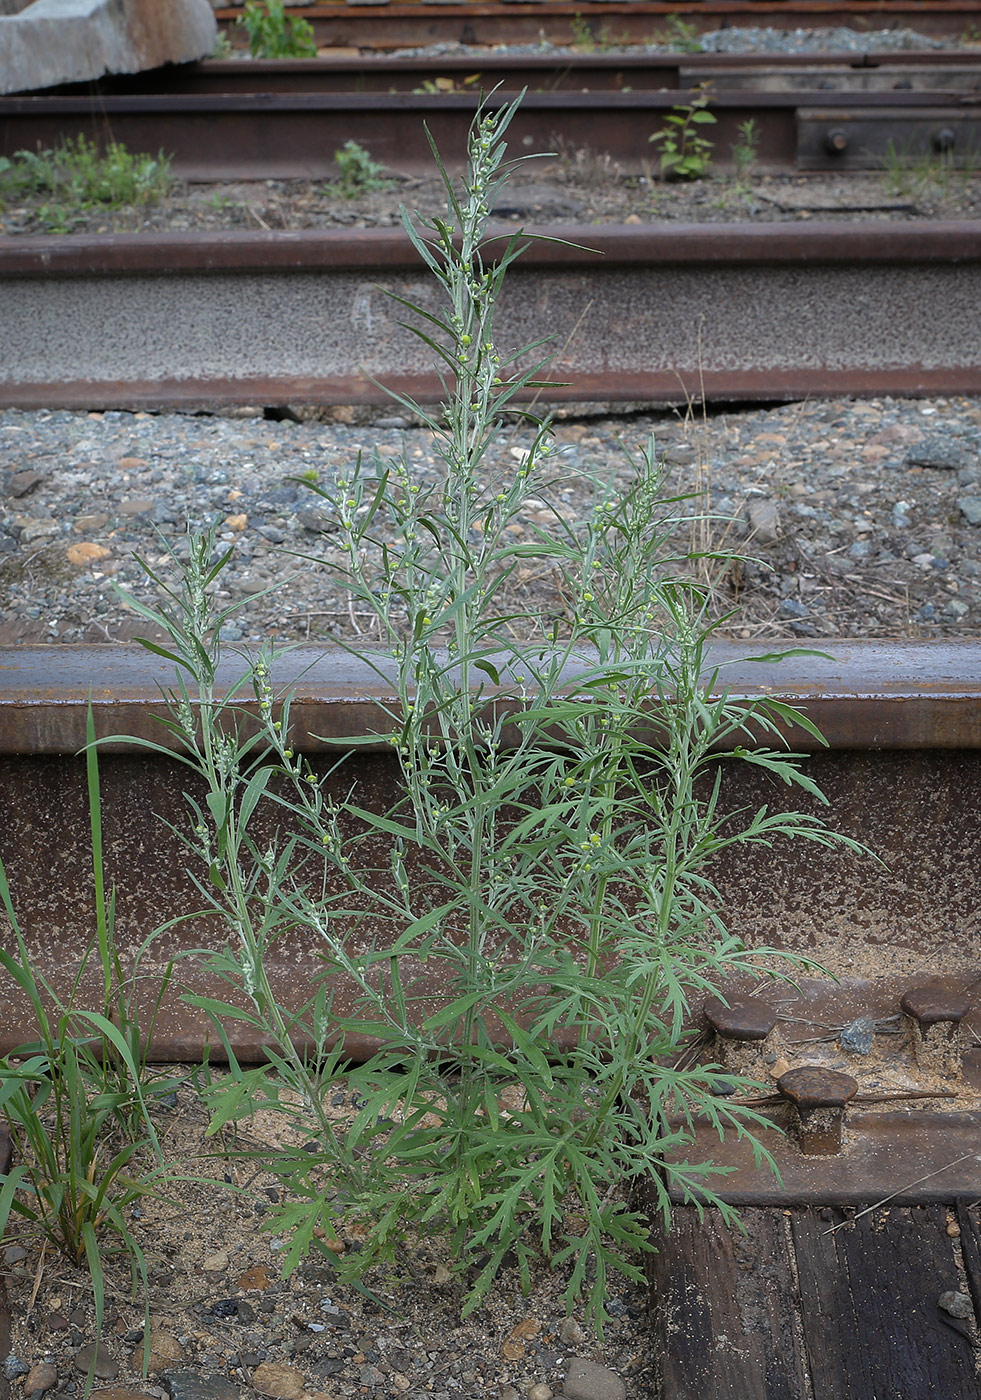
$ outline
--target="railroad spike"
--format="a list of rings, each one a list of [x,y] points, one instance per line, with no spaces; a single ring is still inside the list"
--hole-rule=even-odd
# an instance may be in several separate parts
[[[841,1150],[846,1106],[858,1091],[858,1083],[852,1076],[816,1065],[803,1065],[788,1071],[777,1080],[778,1092],[790,1102],[797,1139],[802,1152],[806,1155],[837,1155]]]
[[[912,1053],[919,1068],[947,1079],[959,1079],[961,1075],[961,1023],[970,1008],[970,999],[961,992],[949,992],[939,987],[927,985],[908,989],[899,1000]]]
[[[713,1052],[718,1061],[728,1071],[763,1079],[767,1074],[765,1055],[770,1060],[776,1059],[780,1053],[774,1035],[778,1020],[777,1013],[767,1004],[754,998],[740,998],[727,1001],[718,997],[707,999],[703,1005],[703,1017],[714,1034]]]

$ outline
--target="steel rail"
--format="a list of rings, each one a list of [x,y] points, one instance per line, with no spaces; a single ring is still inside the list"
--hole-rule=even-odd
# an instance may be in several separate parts
[[[981,644],[970,642],[895,643],[829,642],[826,657],[792,658],[781,664],[737,661],[744,647],[721,643],[710,655],[732,697],[776,696],[800,707],[824,729],[829,748],[807,759],[808,771],[829,794],[831,823],[875,848],[886,867],[805,850],[747,850],[715,869],[732,931],[758,943],[779,940],[806,953],[832,929],[879,945],[882,977],[834,987],[836,1011],[888,1006],[912,956],[962,982],[977,972],[977,909],[981,903],[981,836],[976,819],[981,792]],[[0,845],[19,918],[36,970],[63,987],[94,930],[85,763],[81,753],[90,703],[98,735],[140,735],[168,744],[161,690],[174,680],[166,664],[136,648],[51,646],[0,650]],[[185,873],[188,853],[172,831],[186,825],[187,770],[173,757],[142,752],[123,742],[106,745],[99,760],[108,887],[114,887],[117,939],[124,950],[135,948],[160,924],[200,907],[200,896]],[[303,647],[279,662],[274,686],[292,689],[292,739],[333,795],[345,800],[356,782],[358,802],[387,811],[398,795],[398,766],[389,745],[352,749],[339,771],[335,767],[346,741],[386,730],[378,705],[392,706],[392,687],[344,654]],[[159,1058],[201,1059],[208,1037],[207,1019],[170,993],[157,1022],[152,1052]],[[317,949],[300,937],[273,945],[266,963],[274,984],[289,1006],[301,999],[318,969]],[[142,968],[149,1000],[170,958],[229,935],[215,916],[176,926],[150,948]],[[780,804],[784,793],[738,764],[728,778],[723,800],[734,807]],[[0,1050],[30,1037],[23,1006],[12,997],[0,1029]],[[239,1024],[229,1028],[235,1050],[244,1060],[262,1057],[261,1039]],[[182,975],[200,992],[219,991],[206,971],[182,961]],[[428,971],[405,958],[405,977],[419,974],[425,991]],[[239,678],[233,662],[219,676],[219,689]],[[261,850],[267,837],[261,813],[253,835]],[[387,853],[379,848],[369,858],[387,869]]]
[[[540,91],[686,89],[696,82],[709,81],[720,88],[784,84],[802,88],[811,76],[824,92],[831,85],[860,91],[865,87],[906,89],[927,84],[933,89],[961,90],[981,87],[981,52],[973,49],[935,50],[913,50],[779,54],[655,53],[640,49],[615,53],[507,54],[490,51],[481,55],[449,53],[432,58],[394,57],[383,53],[330,55],[311,59],[255,60],[247,62],[227,59],[167,66],[137,74],[107,76],[94,83],[66,84],[22,96],[67,96],[176,95],[338,92],[413,92],[438,79],[473,88]]]
[[[262,93],[70,97],[8,96],[0,99],[0,156],[12,157],[19,150],[54,146],[63,138],[79,135],[120,141],[133,151],[166,151],[176,175],[188,181],[324,178],[336,173],[333,152],[347,140],[355,140],[391,169],[411,174],[429,173],[433,157],[423,128],[428,126],[450,169],[459,170],[465,160],[466,138],[479,98],[477,93]],[[724,169],[744,123],[754,119],[759,133],[757,166],[761,171],[791,168],[801,151],[803,114],[827,128],[852,124],[859,130],[884,123],[900,146],[914,132],[929,145],[944,131],[954,132],[955,150],[981,148],[981,97],[976,93],[866,91],[720,92],[712,94],[712,141],[717,164]],[[508,133],[512,149],[529,152],[584,148],[611,156],[625,173],[642,173],[652,156],[648,138],[681,101],[676,91],[529,92]],[[847,162],[879,169],[884,142],[863,137],[850,142]],[[831,166],[847,164],[830,146],[822,159]],[[487,99],[491,106],[507,101],[504,94]]]
[[[976,0],[785,0],[663,0],[535,0],[487,4],[487,0],[465,0],[461,3],[383,3],[353,4],[336,1],[304,8],[304,17],[313,24],[317,44],[392,49],[447,41],[482,45],[539,40],[544,31],[552,43],[581,40],[583,25],[599,44],[649,42],[655,37],[664,38],[670,18],[675,15],[698,32],[730,27],[816,28],[842,26],[869,30],[904,27],[929,36],[960,36],[978,22]],[[233,42],[245,45],[244,32],[234,24],[242,9],[226,8],[218,11],[218,19]]]
[[[583,227],[571,224],[542,227],[510,275],[495,321],[501,346],[519,348],[537,341],[541,324],[551,327],[559,353],[551,371],[557,383],[542,401],[659,402],[796,399],[812,395],[894,393],[903,395],[981,392],[981,245],[976,224],[820,224]],[[401,324],[405,314],[388,292],[436,305],[417,256],[401,230],[36,237],[0,243],[0,404],[26,407],[143,407],[388,402],[379,382],[428,402],[441,397],[428,350]]]

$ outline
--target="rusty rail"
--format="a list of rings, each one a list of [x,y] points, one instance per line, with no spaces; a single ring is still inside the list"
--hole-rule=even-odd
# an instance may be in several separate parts
[[[495,322],[502,346],[530,344],[547,322],[559,349],[550,401],[682,402],[690,398],[768,400],[837,393],[969,393],[981,391],[981,359],[974,309],[981,301],[981,249],[975,224],[814,224],[656,226],[590,228],[588,250],[561,242],[533,242],[510,276]],[[350,232],[23,237],[0,245],[0,327],[6,352],[0,370],[0,404],[27,407],[136,407],[388,402],[377,380],[431,402],[441,395],[428,352],[400,323],[404,315],[387,294],[391,290],[424,302],[436,293],[418,278],[419,261],[402,232],[376,229]],[[563,225],[537,229],[548,238],[581,243],[583,228]]]
[[[479,98],[475,92],[423,93],[322,92],[317,91],[132,96],[11,96],[0,98],[0,157],[82,134],[98,141],[117,140],[133,151],[166,151],[176,175],[188,181],[325,178],[337,172],[332,153],[347,140],[355,140],[391,169],[410,174],[430,173],[433,159],[423,126],[428,126],[450,169],[459,171],[465,159],[466,138]],[[888,139],[903,150],[912,140],[934,146],[944,131],[956,133],[949,146],[955,153],[981,150],[981,100],[976,93],[869,91],[718,92],[712,95],[714,161],[726,169],[741,126],[752,118],[758,129],[757,168],[762,171],[792,168],[800,157],[802,112],[837,128],[850,123],[856,131],[848,152],[850,168],[880,168]],[[611,156],[625,173],[642,173],[652,158],[649,136],[663,125],[665,116],[688,97],[675,91],[611,91],[599,92],[530,92],[525,98],[508,135],[514,150],[586,149]],[[840,151],[826,143],[820,146],[827,169],[842,164]],[[871,135],[884,121],[888,127],[882,136]],[[503,95],[489,98],[490,106],[506,101]]]
[[[811,953],[837,935],[878,945],[881,974],[834,987],[835,1015],[846,1019],[854,1007],[888,1007],[910,981],[910,961],[962,981],[977,973],[977,910],[981,903],[981,833],[974,818],[981,796],[981,645],[971,642],[829,643],[829,656],[727,666],[724,678],[733,696],[777,695],[803,707],[823,728],[830,747],[808,759],[808,769],[831,798],[831,822],[874,847],[886,868],[806,850],[746,851],[717,870],[730,926],[755,942],[778,942]],[[0,847],[26,938],[39,970],[59,985],[76,970],[79,952],[94,930],[84,762],[79,755],[90,700],[99,735],[125,733],[163,740],[161,688],[173,680],[166,664],[133,647],[23,647],[0,652]],[[185,825],[186,770],[177,761],[136,751],[125,742],[105,749],[100,764],[108,875],[115,888],[119,946],[135,949],[159,923],[199,907],[199,897],[184,872],[186,852],[164,824]],[[384,729],[377,706],[394,698],[378,676],[338,653],[302,648],[281,661],[277,684],[298,676],[292,710],[295,744],[322,773],[334,768],[339,743]],[[355,749],[325,783],[341,799],[356,783],[359,802],[387,810],[398,795],[398,769],[388,744]],[[208,1031],[204,1018],[171,996],[158,1023],[154,1053],[167,1058],[200,1058]],[[175,928],[151,948],[144,969],[150,989],[171,956],[227,934],[208,918]],[[295,940],[270,952],[270,975],[288,1002],[316,971],[316,950]],[[736,768],[728,779],[724,800],[735,805],[783,802],[784,791]],[[0,1049],[17,1043],[30,1033],[16,1002],[6,1012]],[[235,1050],[247,1060],[262,1054],[247,1027],[233,1028]],[[734,661],[742,646],[721,644],[709,661]],[[210,986],[204,972],[181,964],[199,991]]]
[[[345,92],[414,92],[439,80],[461,88],[527,90],[532,92],[685,89],[695,82],[709,81],[717,88],[769,88],[782,84],[802,89],[810,78],[825,92],[832,87],[914,89],[928,84],[933,90],[968,90],[979,86],[981,51],[971,48],[786,54],[655,53],[643,48],[612,53],[508,54],[491,51],[481,55],[448,53],[434,58],[393,57],[383,53],[337,53],[310,59],[258,60],[212,60],[165,67],[138,74],[107,76],[94,83],[65,84],[31,96],[211,95],[226,94]]]
[[[661,0],[554,0],[498,3],[476,0],[447,5],[390,3],[352,4],[335,2],[307,7],[303,15],[313,24],[318,44],[390,49],[449,41],[485,45],[538,40],[544,29],[552,43],[574,42],[584,23],[597,43],[642,43],[666,34],[669,18],[674,14],[699,32],[726,27],[814,28],[844,26],[863,29],[906,27],[930,36],[959,36],[978,20],[975,0],[782,0]],[[243,34],[233,23],[242,10],[230,7],[219,11],[217,17],[234,43],[243,43]]]

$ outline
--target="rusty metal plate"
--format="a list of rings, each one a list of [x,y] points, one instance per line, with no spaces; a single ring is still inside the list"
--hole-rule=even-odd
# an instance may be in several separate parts
[[[713,1160],[730,1173],[711,1182],[713,1192],[734,1206],[865,1205],[888,1198],[898,1206],[981,1197],[981,1112],[937,1115],[925,1111],[874,1115],[856,1108],[843,1153],[834,1157],[804,1156],[779,1125],[761,1135],[761,1141],[773,1155],[780,1173],[780,1180],[767,1167],[756,1164],[749,1144],[730,1138],[720,1147],[717,1133],[708,1129],[701,1130],[684,1156],[691,1161]],[[672,1190],[674,1204],[683,1204],[692,1199]]]
[[[892,151],[902,158],[941,157],[957,168],[973,168],[981,151],[981,109],[947,106],[914,111],[901,107],[874,110],[799,108],[797,115],[797,166],[803,170],[881,170]]]
[[[943,975],[943,954],[920,973],[904,963],[899,949],[850,944],[871,970],[863,978],[848,974],[847,958],[834,966],[841,982],[802,979],[797,985],[749,983],[727,987],[729,1001],[747,990],[779,1016],[775,1029],[765,1042],[722,1040],[705,1031],[700,1048],[701,1060],[770,1084],[770,1092],[748,1100],[772,1125],[756,1134],[777,1165],[777,1173],[756,1159],[750,1142],[729,1134],[721,1144],[714,1128],[701,1124],[692,1143],[672,1157],[675,1162],[711,1160],[727,1173],[707,1182],[716,1194],[733,1206],[860,1205],[887,1200],[908,1204],[981,1197],[981,989],[975,938],[960,973]],[[949,1000],[965,997],[969,1008],[957,1037],[958,1054],[950,1060],[920,1060],[914,1025],[900,1013],[903,992],[926,982]],[[778,1091],[775,1077],[784,1083],[788,1064],[797,1069],[807,1066],[853,1080],[854,1098],[802,1132],[796,1106]],[[843,1047],[839,1034],[861,1017],[876,1029],[863,1053]],[[667,1177],[670,1196],[679,1205],[692,1199]],[[952,948],[949,967],[957,961]]]

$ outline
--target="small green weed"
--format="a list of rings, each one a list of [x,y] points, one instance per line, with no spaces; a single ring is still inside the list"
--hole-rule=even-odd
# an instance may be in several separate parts
[[[356,198],[363,194],[385,190],[393,183],[386,173],[386,167],[373,159],[368,151],[354,140],[348,140],[343,147],[334,151],[334,160],[340,172],[339,177],[333,187],[346,198]]]
[[[709,95],[702,90],[687,104],[675,106],[665,118],[665,126],[658,132],[650,136],[649,141],[660,146],[660,170],[663,177],[670,180],[697,180],[706,177],[712,161],[713,142],[701,133],[700,128],[716,123],[716,117],[708,109]]]
[[[948,195],[957,184],[963,185],[976,174],[978,167],[978,152],[973,150],[957,152],[952,148],[919,150],[911,143],[898,147],[891,139],[887,145],[882,164],[887,190],[891,195],[906,198],[924,198]]]
[[[596,28],[578,12],[570,18],[571,46],[585,54],[597,52],[608,52],[630,46],[630,37],[628,32],[616,33],[611,31],[605,23]]]
[[[234,58],[235,54],[235,49],[224,30],[220,30],[218,34],[211,56],[211,60],[225,60]]]
[[[429,95],[435,95],[447,93],[456,93],[468,91],[481,81],[481,73],[475,73],[458,80],[451,77],[438,77],[431,79],[427,78],[417,87],[413,89],[414,94]]]
[[[169,158],[161,151],[155,156],[130,153],[122,143],[111,142],[102,150],[82,134],[75,138],[67,138],[54,149],[21,150],[10,160],[0,161],[0,205],[13,199],[49,195],[54,198],[39,205],[36,217],[52,232],[69,231],[94,208],[118,209],[155,203],[164,197],[172,184]]]
[[[736,182],[740,186],[746,186],[758,159],[760,134],[757,122],[754,118],[748,118],[738,126],[739,139],[730,147],[735,171]]]
[[[673,50],[686,53],[699,53],[703,51],[703,46],[697,27],[677,14],[671,14],[666,17],[664,36],[658,41],[665,43]]]
[[[597,45],[597,39],[592,27],[582,14],[578,12],[570,17],[569,24],[572,47],[586,54],[595,52]]]
[[[251,56],[257,59],[269,59],[315,57],[317,50],[313,26],[300,16],[286,14],[283,0],[247,0],[243,13],[236,22],[246,30]]]

